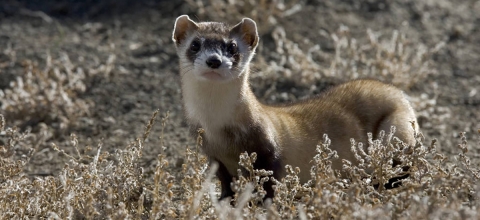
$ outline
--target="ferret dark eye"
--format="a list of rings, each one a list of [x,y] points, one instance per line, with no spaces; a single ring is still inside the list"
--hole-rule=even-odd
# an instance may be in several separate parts
[[[200,50],[201,46],[201,42],[198,40],[194,40],[191,44],[189,49],[193,52],[198,52]]]
[[[238,48],[236,43],[232,42],[228,44],[227,47],[227,52],[231,55],[233,55],[237,53],[238,52]]]

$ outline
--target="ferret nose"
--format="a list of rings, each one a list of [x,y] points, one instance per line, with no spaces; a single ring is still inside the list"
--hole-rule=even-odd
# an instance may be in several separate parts
[[[219,67],[222,63],[221,58],[217,55],[212,55],[214,56],[210,56],[206,61],[207,66],[209,66],[211,68],[215,69]]]

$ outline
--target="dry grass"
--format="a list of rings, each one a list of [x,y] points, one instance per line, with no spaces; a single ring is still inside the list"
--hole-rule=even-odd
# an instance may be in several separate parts
[[[95,147],[81,146],[75,134],[71,134],[67,143],[55,144],[45,141],[59,130],[66,129],[82,116],[89,114],[90,104],[78,97],[85,91],[85,80],[99,72],[111,72],[111,61],[100,69],[84,74],[82,68],[71,63],[66,55],[57,60],[49,57],[44,71],[30,62],[25,62],[25,73],[0,92],[2,107],[0,118],[0,219],[24,219],[35,218],[58,219],[374,219],[478,219],[480,170],[470,162],[468,149],[479,149],[480,145],[468,143],[464,133],[458,135],[457,156],[449,157],[439,152],[436,140],[428,141],[418,132],[416,146],[408,147],[394,137],[394,128],[365,143],[352,142],[352,149],[358,161],[344,161],[344,169],[349,178],[343,180],[331,166],[331,160],[338,155],[331,150],[328,136],[318,145],[312,169],[308,171],[288,166],[286,177],[276,182],[274,199],[264,201],[262,183],[268,179],[271,171],[255,170],[252,165],[257,158],[255,153],[240,155],[240,164],[250,175],[240,172],[233,185],[236,193],[232,203],[218,200],[218,181],[214,178],[215,164],[209,165],[200,150],[202,139],[198,136],[195,146],[187,147],[181,168],[177,169],[168,158],[169,143],[161,142],[162,153],[158,155],[153,175],[147,175],[141,161],[145,154],[144,150],[160,111],[154,112],[141,135],[110,153],[104,150],[101,142]],[[217,20],[228,14],[239,15],[249,9],[265,35],[270,33],[275,43],[273,59],[264,65],[265,71],[253,78],[254,86],[268,88],[264,95],[270,99],[297,99],[284,94],[278,94],[276,81],[287,79],[300,86],[310,86],[313,91],[317,80],[352,79],[363,77],[374,77],[406,89],[418,84],[435,69],[431,67],[431,55],[441,49],[442,43],[432,48],[421,45],[411,45],[402,33],[394,32],[388,37],[379,37],[378,33],[368,30],[368,42],[359,42],[350,36],[348,28],[344,26],[329,36],[334,42],[336,54],[332,55],[315,46],[309,51],[304,51],[289,38],[277,21],[300,10],[301,4],[278,1],[261,1],[259,5],[252,1],[216,1],[216,5],[203,1],[190,0],[190,4],[197,10],[202,20]],[[30,177],[23,171],[40,145],[49,145],[69,161],[58,175],[43,177]],[[435,108],[435,97],[420,97],[412,100],[421,117],[437,117],[442,111]],[[399,169],[391,167],[393,158],[403,161],[402,166],[410,166],[410,177],[401,181],[401,186],[391,190],[383,189],[383,183],[403,172]],[[311,172],[311,180],[303,185],[299,183],[298,172]],[[161,121],[161,137],[167,121],[167,114]],[[33,126],[37,124],[35,132],[20,128]],[[75,149],[74,153],[67,153],[69,148]]]
[[[208,167],[205,157],[198,153],[198,146],[192,149],[188,148],[179,179],[172,175],[173,170],[162,153],[158,157],[156,169],[152,179],[146,178],[139,163],[144,145],[158,112],[155,112],[142,137],[112,154],[102,151],[102,145],[96,146],[94,157],[83,154],[69,155],[54,145],[55,150],[63,152],[70,160],[58,176],[30,179],[21,170],[29,160],[35,147],[41,139],[40,135],[22,133],[11,127],[2,128],[2,138],[6,143],[1,147],[0,174],[1,189],[0,210],[2,219],[38,217],[45,217],[53,219],[80,218],[94,219],[101,218],[122,219],[170,219],[174,218],[187,219],[224,219],[229,218],[262,219],[321,218],[350,219],[354,218],[441,219],[446,216],[450,219],[478,219],[478,184],[480,171],[471,165],[467,154],[470,147],[463,133],[459,141],[457,158],[449,158],[437,151],[435,140],[426,146],[419,134],[417,146],[407,147],[394,137],[394,131],[380,136],[378,140],[369,140],[368,147],[352,141],[352,149],[356,154],[359,165],[352,165],[352,161],[344,161],[344,171],[348,173],[349,179],[341,179],[331,167],[331,159],[336,157],[336,152],[329,149],[330,141],[325,135],[323,143],[317,146],[317,155],[313,158],[314,164],[310,171],[312,178],[308,183],[301,185],[297,176],[299,170],[287,166],[287,176],[281,180],[276,180],[275,197],[264,202],[262,184],[272,172],[261,170],[255,170],[252,165],[256,158],[256,154],[241,154],[240,163],[251,175],[247,176],[240,175],[234,183],[235,194],[232,205],[226,201],[218,201],[214,175],[216,165]],[[402,186],[387,191],[381,187],[389,178],[399,175],[402,171],[391,167],[392,158],[398,158],[411,168],[410,177],[402,181]],[[29,153],[14,161],[14,153],[21,147],[28,149]],[[71,144],[79,153],[76,137],[72,134]],[[366,169],[375,170],[370,175]],[[379,183],[379,190],[373,187]],[[201,138],[196,144],[201,144]]]

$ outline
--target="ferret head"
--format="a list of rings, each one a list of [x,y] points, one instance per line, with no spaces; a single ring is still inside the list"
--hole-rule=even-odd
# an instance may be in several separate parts
[[[241,77],[245,75],[249,64],[259,40],[256,24],[252,19],[245,18],[235,26],[230,27],[223,23],[215,22],[201,22],[197,23],[193,21],[186,15],[182,15],[176,19],[173,35],[173,40],[175,43],[180,61],[181,74],[184,76],[189,75],[200,81],[228,82]]]

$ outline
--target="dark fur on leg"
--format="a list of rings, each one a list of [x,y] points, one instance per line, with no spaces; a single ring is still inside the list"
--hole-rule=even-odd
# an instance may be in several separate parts
[[[216,174],[221,183],[221,191],[220,200],[224,199],[228,197],[233,198],[234,194],[233,190],[231,188],[231,183],[233,179],[233,178],[229,173],[226,167],[220,162],[216,160],[211,161],[219,164]]]
[[[387,189],[391,189],[396,188],[402,186],[402,184],[401,180],[408,178],[410,175],[408,172],[410,168],[409,166],[405,166],[401,168],[404,173],[403,175],[389,179],[388,183],[384,184],[384,188]],[[379,184],[375,184],[373,188],[377,189],[379,188]],[[396,166],[395,159],[393,168],[394,167]]]

